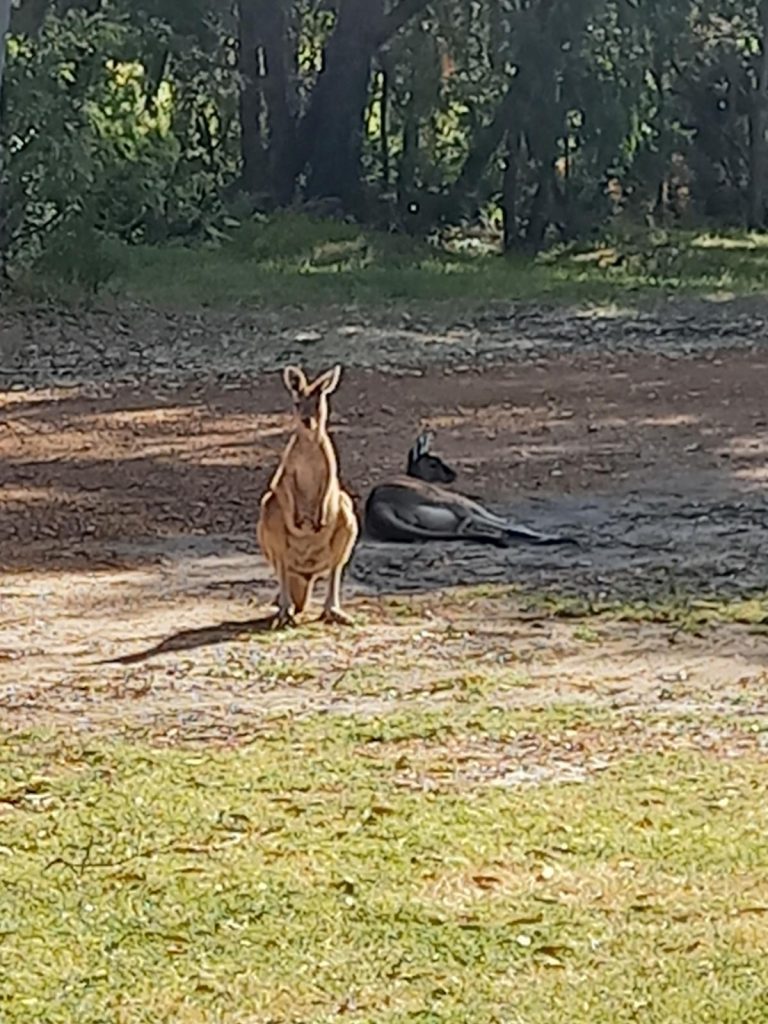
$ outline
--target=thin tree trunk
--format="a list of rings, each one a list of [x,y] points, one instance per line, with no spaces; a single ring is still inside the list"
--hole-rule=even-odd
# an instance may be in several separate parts
[[[514,88],[511,84],[501,101],[492,120],[480,130],[472,141],[470,152],[457,178],[448,195],[446,207],[466,206],[475,193],[491,158],[499,148],[509,125],[517,98]]]
[[[762,229],[765,225],[766,177],[768,170],[766,135],[768,128],[768,0],[761,0],[759,8],[761,28],[761,55],[757,78],[757,87],[753,96],[749,121],[750,137],[748,226],[753,229]]]
[[[265,151],[261,125],[262,102],[257,33],[253,0],[238,0],[238,69],[241,80],[239,103],[241,138],[242,181],[245,190],[252,196],[264,190]]]
[[[2,122],[2,115],[5,108],[3,87],[5,78],[6,56],[6,42],[10,26],[11,16],[11,0],[0,0],[0,281],[6,277],[5,253],[7,244],[6,233],[6,226],[7,214],[5,208],[5,200],[6,186],[4,140],[5,127]]]
[[[34,38],[38,36],[42,28],[49,10],[52,6],[54,0],[23,0],[18,7],[13,8],[11,18],[11,32],[15,35],[22,35]]]
[[[6,46],[6,38],[9,32],[11,17],[11,0],[0,0],[0,100],[2,100],[3,85],[5,68]]]
[[[259,41],[261,49],[262,93],[266,110],[268,134],[268,166],[270,191],[277,205],[285,205],[293,196],[295,183],[291,175],[296,127],[290,101],[292,86],[292,49],[284,4],[275,0],[261,0],[258,13]]]
[[[519,149],[520,142],[518,132],[511,129],[508,134],[508,140],[503,179],[501,200],[503,231],[503,249],[506,254],[519,246],[518,226],[518,183]]]
[[[417,223],[418,204],[416,200],[416,186],[415,177],[420,139],[420,129],[413,99],[412,91],[403,114],[403,138],[402,149],[397,168],[397,205],[406,228],[409,232]]]
[[[382,180],[385,190],[388,190],[390,182],[390,151],[388,125],[389,91],[389,76],[386,68],[382,67],[380,73],[381,88],[379,105],[380,109],[380,156],[382,164]]]
[[[295,117],[291,101],[293,88],[292,48],[285,6],[276,0],[238,0],[239,47],[238,66],[241,79],[239,106],[241,133],[242,181],[249,194],[268,194],[271,202],[284,206],[293,196],[296,175],[294,153],[296,132]]]

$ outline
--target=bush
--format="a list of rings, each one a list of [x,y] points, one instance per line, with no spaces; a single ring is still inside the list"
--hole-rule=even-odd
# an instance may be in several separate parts
[[[78,214],[71,217],[48,235],[45,247],[35,264],[35,272],[52,281],[92,295],[96,293],[114,277],[122,265],[125,255],[123,243],[113,237],[107,236],[95,226],[91,217],[85,214]]]

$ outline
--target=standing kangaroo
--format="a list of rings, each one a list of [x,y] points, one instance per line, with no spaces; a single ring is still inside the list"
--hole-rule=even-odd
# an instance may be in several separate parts
[[[279,586],[278,609],[274,622],[275,628],[293,624],[294,613],[302,613],[310,598],[317,577],[328,575],[328,588],[321,621],[348,624],[352,622],[340,607],[340,590],[342,573],[351,555],[359,530],[352,499],[340,485],[336,452],[327,430],[328,396],[337,388],[342,368],[338,365],[309,383],[300,367],[288,366],[283,373],[283,381],[293,400],[295,422],[294,430],[261,503],[261,512],[257,530],[260,547],[278,577]]]

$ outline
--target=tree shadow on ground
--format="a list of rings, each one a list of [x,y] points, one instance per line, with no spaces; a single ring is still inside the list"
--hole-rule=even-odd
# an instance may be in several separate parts
[[[714,370],[710,359],[678,365],[655,356],[606,366],[594,360],[511,367],[483,374],[446,375],[436,370],[411,380],[351,371],[333,402],[333,421],[344,479],[359,499],[378,478],[402,470],[408,447],[422,424],[437,428],[440,453],[459,468],[461,489],[534,514],[535,499],[575,494],[667,490],[694,494],[697,482],[731,496],[764,485],[768,439],[765,428],[764,389],[756,355],[735,354]],[[41,400],[8,393],[0,402],[0,565],[9,572],[134,567],[161,559],[163,544],[171,551],[186,538],[242,537],[254,549],[258,502],[287,435],[288,419],[272,378],[268,386],[159,395],[146,388],[95,400],[77,394]]]

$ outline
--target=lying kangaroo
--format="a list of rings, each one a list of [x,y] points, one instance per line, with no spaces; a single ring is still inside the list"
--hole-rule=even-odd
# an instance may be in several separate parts
[[[407,475],[397,477],[373,488],[367,500],[365,510],[365,532],[371,539],[388,542],[434,541],[456,541],[484,543],[505,547],[520,543],[537,545],[578,544],[573,538],[557,535],[547,535],[516,525],[484,508],[478,501],[439,485],[453,482],[458,474],[438,457],[429,453],[432,434],[422,433],[408,454]]]
[[[335,448],[327,430],[328,396],[338,385],[342,369],[338,365],[309,383],[301,369],[291,366],[284,370],[283,381],[293,400],[295,419],[294,433],[286,447],[278,467],[261,502],[261,512],[257,530],[260,547],[276,573],[279,584],[278,609],[274,623],[278,628],[293,623],[293,614],[302,612],[309,601],[315,580],[324,574],[330,577],[321,621],[349,624],[350,620],[340,607],[341,575],[351,555],[359,530],[351,497],[340,486]]]

